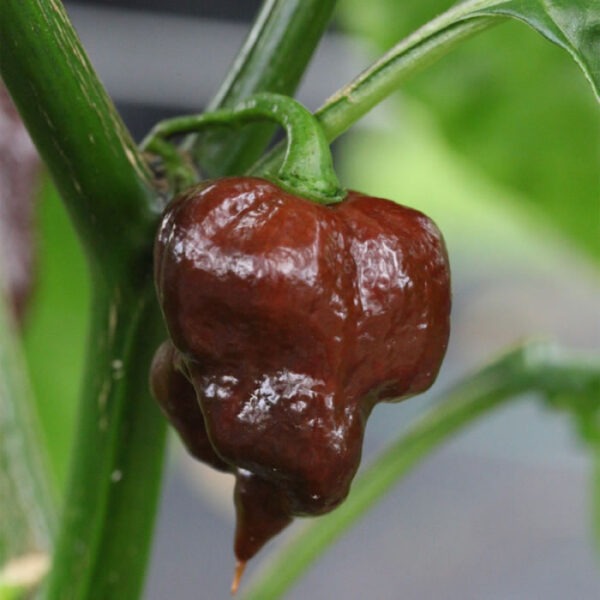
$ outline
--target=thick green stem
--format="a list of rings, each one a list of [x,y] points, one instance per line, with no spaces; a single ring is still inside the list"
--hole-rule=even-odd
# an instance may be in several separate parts
[[[315,113],[319,119],[329,141],[337,138],[368,112],[391,94],[399,89],[402,82],[415,73],[434,62],[446,54],[460,42],[498,23],[499,19],[492,17],[479,17],[452,23],[452,13],[447,13],[398,44],[369,68],[327,100]]]
[[[311,113],[298,102],[286,96],[269,93],[262,93],[253,96],[231,108],[192,116],[181,117],[162,122],[153,129],[142,145],[145,150],[153,151],[164,157],[168,169],[170,165],[180,171],[184,165],[175,163],[172,149],[164,145],[165,138],[217,125],[235,126],[243,122],[268,119],[276,122],[285,128],[287,136],[286,152],[281,165],[276,174],[272,174],[271,178],[285,189],[295,194],[323,203],[339,202],[345,194],[336,177],[328,144],[318,123]]]
[[[84,382],[70,482],[46,596],[51,599],[137,598],[142,584],[159,488],[165,428],[163,419],[148,394],[147,374],[152,352],[160,340],[162,327],[151,280],[151,248],[160,207],[147,168],[95,74],[59,2],[52,0],[1,0],[0,5],[0,71],[76,225],[91,264],[95,292],[87,371]]]
[[[450,394],[368,467],[353,485],[350,496],[343,504],[330,514],[313,521],[275,557],[258,579],[243,596],[244,600],[274,600],[281,597],[320,555],[373,505],[419,463],[452,436],[499,406],[515,400],[527,392],[536,392],[544,396],[563,392],[587,396],[590,389],[596,389],[600,382],[600,359],[597,355],[588,363],[559,352],[553,347],[537,344],[532,344],[516,349],[476,375],[457,385]]]
[[[255,93],[265,91],[293,95],[320,40],[329,23],[337,0],[265,0],[260,12],[228,75],[208,109],[213,110],[232,106]],[[264,123],[246,127],[241,131],[233,132],[223,131],[201,136],[191,136],[188,146],[208,177],[215,177],[244,172],[263,152],[275,130],[272,125]]]
[[[480,1],[463,3],[441,15],[396,45],[372,65],[327,100],[315,113],[329,142],[337,138],[385,98],[399,89],[401,83],[411,75],[445,55],[460,42],[482,31],[503,20],[498,17],[469,17],[469,12],[483,3]],[[283,147],[279,145],[266,156],[251,168],[251,173],[263,172],[270,173],[275,172],[283,157]]]
[[[98,289],[94,300],[93,323],[84,392],[75,444],[73,469],[62,524],[62,533],[55,548],[54,563],[48,586],[47,599],[107,598],[129,600],[138,597],[141,589],[160,484],[164,438],[164,422],[148,390],[148,371],[153,352],[164,335],[150,280],[144,287],[132,289],[128,281],[109,290]]]
[[[52,0],[1,0],[0,5],[0,72],[42,157],[47,165],[76,226],[90,259],[102,267],[102,274],[114,274],[116,265],[121,269],[128,260],[146,251],[155,226],[159,207],[156,202],[149,171],[96,75],[60,3]]]

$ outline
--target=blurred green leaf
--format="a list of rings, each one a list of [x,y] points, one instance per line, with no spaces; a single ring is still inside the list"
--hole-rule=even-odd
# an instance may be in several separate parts
[[[580,67],[591,84],[598,99],[600,100],[600,23],[600,6],[596,0],[561,0],[557,1],[539,0],[503,0],[499,1],[482,2],[483,7],[474,14],[507,16],[525,22],[549,40],[566,50]]]
[[[598,168],[600,153],[600,111],[585,81],[567,56],[514,23],[488,31],[458,48],[437,65],[405,86],[405,91],[423,101],[439,121],[449,141],[489,175],[517,191],[578,247],[600,261],[600,174]],[[494,7],[479,10],[476,14],[506,14],[528,20],[550,38],[568,48],[574,54],[573,44],[578,44],[582,53],[577,56],[589,77],[595,77],[597,90],[600,73],[600,3],[576,0],[548,3],[529,0],[525,2],[496,2]],[[409,0],[401,4],[391,0],[376,0],[368,4],[346,0],[343,14],[349,29],[368,35],[380,52],[449,5],[439,0]]]
[[[48,444],[48,449],[54,476],[60,487],[64,489],[72,440],[75,414],[81,387],[84,360],[90,296],[90,281],[82,250],[64,207],[52,185],[48,181],[43,187],[39,204],[38,219],[38,251],[37,282],[25,333],[25,347],[40,418]]]

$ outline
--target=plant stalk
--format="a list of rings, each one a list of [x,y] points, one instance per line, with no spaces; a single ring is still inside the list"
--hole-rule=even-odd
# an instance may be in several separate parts
[[[337,0],[265,0],[256,20],[221,87],[207,109],[211,111],[221,108],[229,108],[257,92],[270,92],[293,95],[330,21]],[[249,125],[241,131],[233,132],[226,130],[191,136],[186,146],[201,166],[206,178],[243,173],[264,151],[275,130],[274,125],[263,123]]]
[[[164,420],[149,395],[147,377],[152,352],[164,334],[152,284],[151,247],[161,205],[147,167],[92,68],[61,4],[53,0],[3,0],[0,4],[0,71],[71,215],[89,259],[94,290],[87,368],[83,386],[70,480],[45,597],[52,599],[84,599],[109,598],[131,600],[140,596],[160,484],[165,428]]]

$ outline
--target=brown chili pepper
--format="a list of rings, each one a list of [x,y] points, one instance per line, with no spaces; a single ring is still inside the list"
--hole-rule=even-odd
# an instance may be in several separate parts
[[[193,454],[196,434],[202,447],[208,439],[215,453],[237,476],[236,497],[238,516],[235,551],[242,564],[295,516],[328,513],[346,497],[359,463],[366,420],[375,403],[382,400],[399,400],[424,391],[433,383],[445,352],[449,333],[450,289],[448,260],[441,234],[431,220],[418,211],[381,199],[350,191],[342,202],[323,206],[292,194],[266,180],[252,177],[233,177],[200,184],[181,194],[166,209],[155,245],[155,276],[160,303],[176,353],[165,361],[186,372],[186,393],[176,393],[172,375],[155,374],[155,380],[166,377],[172,383],[154,383],[155,392]],[[187,378],[195,390],[198,412],[193,412]]]

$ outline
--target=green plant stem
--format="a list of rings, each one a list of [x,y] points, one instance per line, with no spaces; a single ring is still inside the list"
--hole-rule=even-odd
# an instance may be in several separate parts
[[[337,0],[265,0],[260,12],[227,77],[207,110],[230,107],[251,95],[264,91],[293,95],[320,40],[329,23]],[[207,176],[214,177],[243,172],[257,159],[266,147],[275,127],[269,124],[257,124],[249,126],[238,132],[222,131],[191,137],[187,145]]]
[[[129,600],[139,597],[152,530],[152,523],[159,491],[165,427],[157,407],[149,395],[147,379],[153,351],[164,336],[150,280],[144,288],[131,290],[128,282],[109,290],[99,290],[94,300],[93,320],[86,386],[75,443],[75,458],[62,525],[62,534],[58,541],[48,587],[47,598],[105,598]]]
[[[160,207],[144,162],[98,80],[59,2],[51,0],[3,0],[0,4],[1,73],[70,212],[88,255],[94,284],[92,327],[70,481],[55,549],[53,566],[46,592],[48,599],[137,598],[141,589],[159,489],[164,440],[165,424],[148,393],[147,374],[152,352],[163,335],[151,279],[151,247]]]
[[[482,17],[472,18],[455,23],[451,10],[395,46],[392,50],[384,55],[368,69],[332,96],[315,113],[319,119],[327,136],[330,141],[338,137],[374,107],[398,89],[403,82],[409,77],[442,57],[462,41],[498,23],[499,19],[492,17]]]
[[[252,96],[229,109],[223,109],[198,115],[180,117],[161,122],[150,133],[142,144],[142,148],[163,156],[166,169],[173,168],[178,172],[184,169],[183,158],[178,163],[174,161],[174,148],[165,145],[165,138],[222,124],[234,127],[243,122],[269,119],[276,122],[285,128],[287,136],[287,149],[281,165],[272,179],[282,187],[293,194],[305,197],[317,202],[327,204],[340,201],[345,196],[345,192],[341,187],[334,170],[329,146],[317,121],[309,111],[298,102],[290,97],[271,93],[261,93]]]
[[[587,363],[557,351],[555,347],[537,343],[517,348],[474,376],[457,385],[444,400],[410,428],[408,432],[371,464],[356,481],[347,500],[332,513],[314,520],[286,547],[282,549],[243,596],[244,600],[274,600],[281,597],[319,556],[375,503],[407,474],[417,464],[452,436],[489,412],[516,399],[529,391],[544,395],[559,393],[583,393],[600,382],[600,356]]]
[[[486,16],[468,17],[474,6],[479,6],[482,1],[462,3],[444,13],[397,44],[372,65],[327,100],[315,113],[321,124],[328,141],[332,142],[389,95],[398,90],[402,82],[411,75],[445,55],[460,42],[500,22],[503,18]],[[266,156],[251,168],[250,173],[262,172],[273,173],[278,167],[283,157],[283,148],[281,143]]]
[[[126,267],[124,259],[145,253],[153,233],[160,207],[156,201],[149,172],[143,160],[96,75],[60,3],[52,0],[3,0],[0,4],[0,72],[43,159],[71,215],[90,260],[103,267],[102,275],[114,274],[116,265]]]

